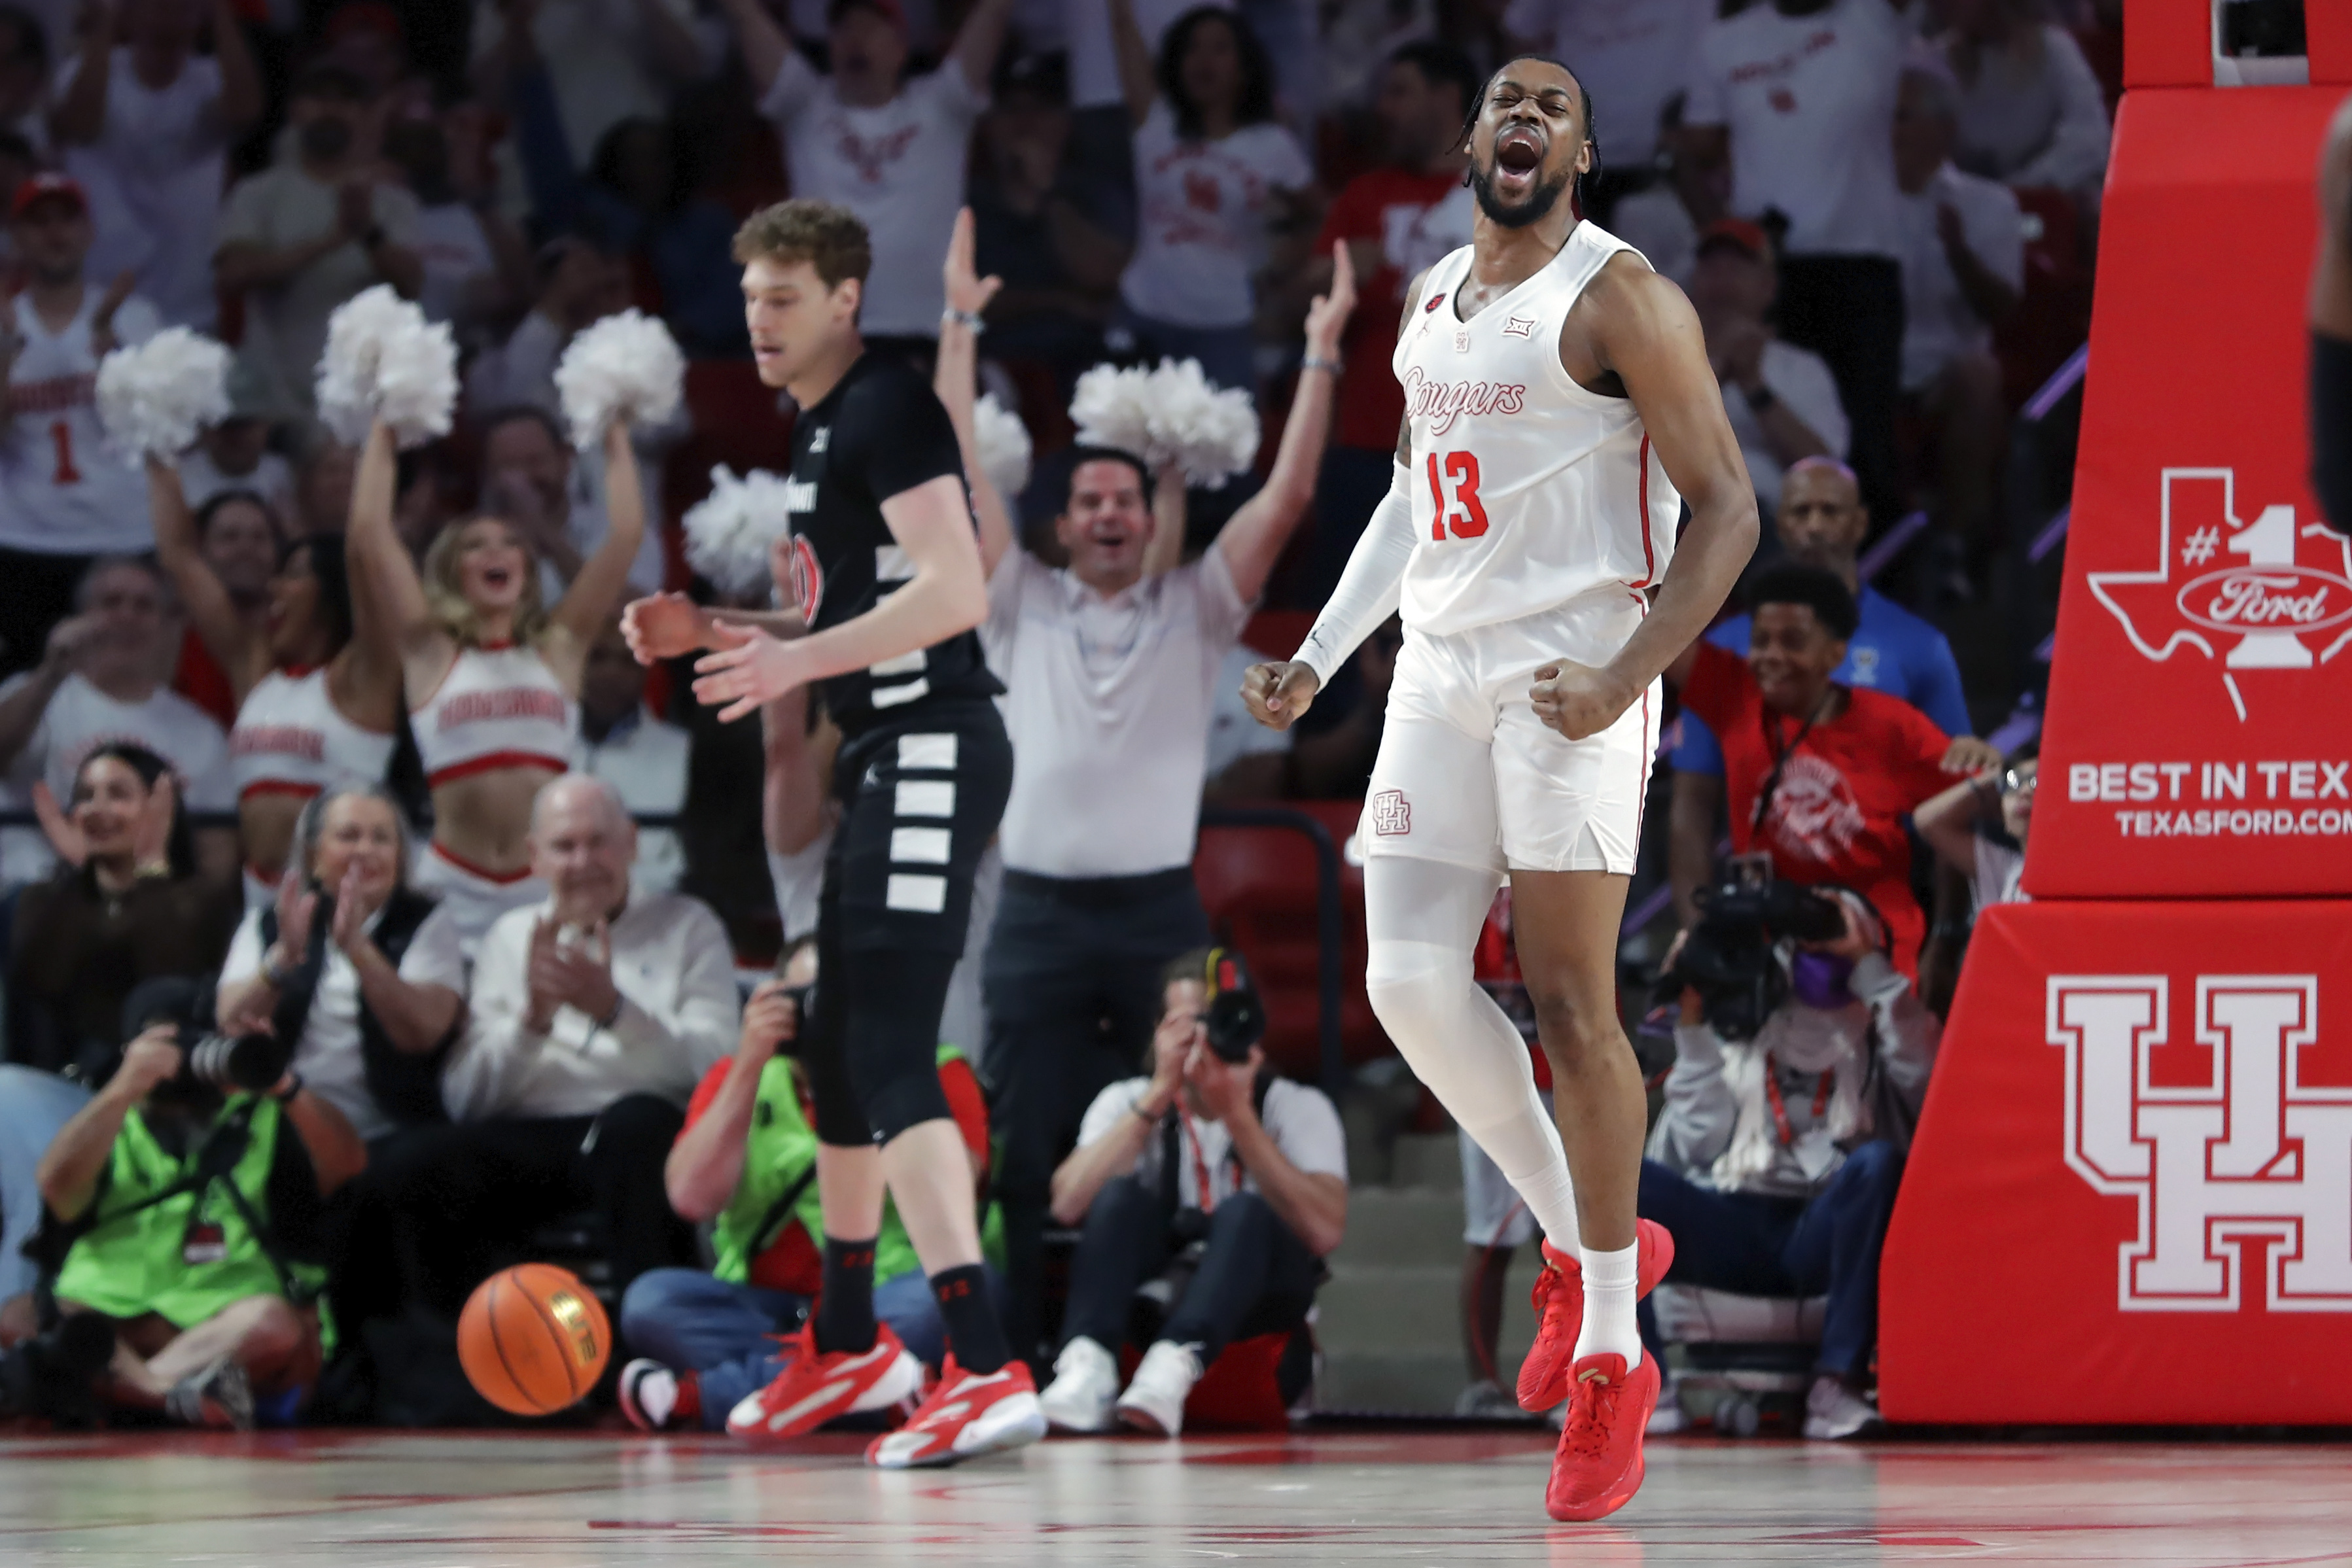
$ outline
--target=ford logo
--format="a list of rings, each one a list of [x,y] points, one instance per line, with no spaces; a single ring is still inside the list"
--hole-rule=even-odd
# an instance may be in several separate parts
[[[2299,566],[2240,566],[2207,573],[2182,585],[2176,602],[2184,617],[2197,625],[2218,632],[2242,633],[2259,632],[2310,632],[2352,621],[2352,580]]]

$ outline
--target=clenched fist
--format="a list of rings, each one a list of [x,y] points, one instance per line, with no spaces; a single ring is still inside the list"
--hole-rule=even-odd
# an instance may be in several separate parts
[[[1286,730],[1308,709],[1321,684],[1311,665],[1295,660],[1252,665],[1245,673],[1240,692],[1250,712],[1261,724],[1276,730]]]
[[[1562,661],[1538,669],[1529,695],[1536,716],[1543,724],[1572,740],[1584,739],[1608,729],[1640,695],[1639,689],[1609,670]]]

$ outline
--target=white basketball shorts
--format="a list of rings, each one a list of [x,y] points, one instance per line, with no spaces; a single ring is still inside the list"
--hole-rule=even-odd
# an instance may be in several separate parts
[[[1388,701],[1385,728],[1358,835],[1362,853],[1432,860],[1489,870],[1633,872],[1659,721],[1663,690],[1655,681],[1607,731],[1572,742],[1537,719],[1528,695],[1536,670],[1562,659],[1598,667],[1614,656],[1639,625],[1647,607],[1629,591],[1590,594],[1540,614],[1447,635],[1425,635],[1407,627]]]

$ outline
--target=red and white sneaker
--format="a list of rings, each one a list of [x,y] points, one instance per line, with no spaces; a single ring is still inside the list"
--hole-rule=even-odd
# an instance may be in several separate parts
[[[1540,1249],[1546,1265],[1535,1281],[1531,1298],[1538,1326],[1535,1341],[1519,1370],[1516,1393],[1521,1408],[1540,1413],[1555,1407],[1569,1396],[1569,1368],[1581,1327],[1583,1298],[1580,1259],[1554,1249],[1547,1240]],[[1671,1235],[1654,1220],[1637,1220],[1637,1300],[1650,1293],[1670,1268],[1675,1252]]]
[[[877,1410],[907,1401],[921,1392],[924,1368],[887,1323],[878,1323],[876,1343],[867,1352],[817,1352],[813,1320],[787,1342],[783,1367],[767,1386],[742,1398],[729,1415],[726,1430],[734,1437],[758,1440],[778,1440],[802,1436],[843,1415]]]
[[[1661,1379],[1655,1358],[1645,1355],[1629,1375],[1622,1356],[1612,1354],[1589,1356],[1573,1364],[1568,1415],[1558,1447],[1546,1496],[1547,1511],[1555,1521],[1580,1521],[1598,1520],[1621,1509],[1639,1490],[1644,1473],[1643,1445],[1647,1423],[1658,1399]]]
[[[876,1439],[866,1449],[866,1462],[879,1469],[946,1467],[978,1455],[1034,1443],[1046,1435],[1047,1426],[1028,1366],[1016,1358],[988,1375],[967,1373],[948,1355],[940,1380],[905,1426]]]

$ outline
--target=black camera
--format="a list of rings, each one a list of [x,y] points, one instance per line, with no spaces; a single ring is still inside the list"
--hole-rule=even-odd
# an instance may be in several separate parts
[[[1231,948],[1210,948],[1202,977],[1207,992],[1202,1016],[1207,1042],[1218,1058],[1230,1063],[1244,1062],[1264,1037],[1267,1021],[1265,1009],[1240,953]]]
[[[1672,967],[1660,974],[1653,992],[1653,1005],[1675,1005],[1685,987],[1698,992],[1703,1020],[1717,1036],[1729,1040],[1752,1040],[1788,995],[1790,981],[1775,950],[1780,941],[1815,942],[1834,939],[1845,931],[1844,912],[1835,895],[1769,878],[1769,871],[1735,863],[1717,885],[1700,890],[1697,898],[1700,913]]]
[[[258,1033],[236,1036],[194,1030],[190,1025],[181,1025],[179,1044],[183,1052],[182,1080],[194,1083],[201,1083],[224,1092],[262,1092],[282,1080],[291,1061],[291,1051],[272,1036]]]

